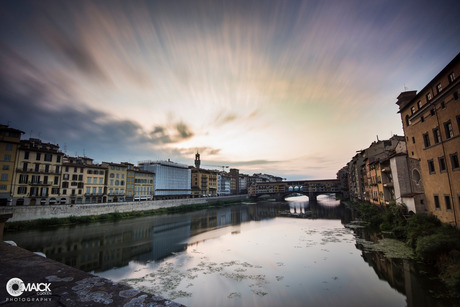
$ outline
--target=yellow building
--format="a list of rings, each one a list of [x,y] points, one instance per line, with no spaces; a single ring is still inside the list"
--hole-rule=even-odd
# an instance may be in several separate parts
[[[28,140],[21,140],[18,148],[15,171],[12,188],[13,200],[13,205],[50,205],[57,204],[62,202],[60,191],[61,173],[64,154],[59,150],[59,146],[49,143],[44,143],[38,139],[32,138]]]
[[[151,172],[137,168],[134,168],[133,172],[135,177],[134,182],[134,200],[136,201],[149,200],[153,200],[154,188],[154,178],[155,174]]]
[[[17,152],[20,141],[21,136],[24,132],[16,129],[10,128],[6,125],[0,125],[0,195],[0,206],[11,205],[12,199],[13,180],[16,162]]]
[[[107,167],[106,181],[107,185],[107,202],[121,202],[125,201],[126,193],[126,182],[128,166],[123,164],[119,164],[110,162],[102,162],[102,166]]]
[[[127,167],[126,190],[125,195],[125,200],[128,201],[132,201],[134,200],[135,190],[135,168],[134,164],[126,162],[124,162],[120,163],[127,166]]]
[[[209,170],[198,168],[191,168],[191,182],[192,196],[196,197],[211,196],[217,196],[217,183],[218,171]]]
[[[404,133],[406,137],[408,157],[420,160],[420,172],[413,170],[413,177],[423,181],[427,210],[438,217],[442,221],[460,227],[460,165],[459,161],[460,147],[460,102],[459,98],[460,86],[460,53],[419,92],[413,91],[404,92],[399,95],[397,102],[403,125]]]
[[[106,178],[107,168],[97,164],[93,164],[93,160],[86,158],[85,160],[83,182],[84,180],[84,203],[103,203],[107,201],[107,197],[105,189],[106,185]]]

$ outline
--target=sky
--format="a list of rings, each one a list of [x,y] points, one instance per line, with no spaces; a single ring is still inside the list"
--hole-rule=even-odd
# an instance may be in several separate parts
[[[227,166],[240,169],[240,173],[268,173],[288,179],[330,179],[361,149],[367,148],[375,139],[388,139],[394,134],[402,135],[402,125],[395,102],[401,91],[420,90],[460,52],[460,1],[373,0],[369,1],[336,0],[320,1],[41,1],[2,0],[0,7],[0,123],[24,131],[23,138],[35,137],[56,144],[70,156],[88,156],[98,162],[107,161],[136,163],[145,160],[167,160],[192,165],[197,151],[201,154],[202,167],[211,169]]]

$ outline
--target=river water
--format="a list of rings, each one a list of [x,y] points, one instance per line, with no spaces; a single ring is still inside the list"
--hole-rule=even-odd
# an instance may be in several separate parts
[[[443,306],[428,294],[435,288],[419,271],[411,260],[392,258],[369,247],[377,240],[352,223],[352,212],[328,196],[318,196],[318,204],[309,204],[305,198],[296,197],[282,203],[270,202],[250,203],[218,209],[211,209],[184,214],[154,216],[111,222],[59,228],[54,230],[5,233],[5,240],[13,240],[20,246],[29,250],[43,252],[50,258],[72,266],[118,282],[123,282],[143,291],[150,292],[189,306],[412,306]]]

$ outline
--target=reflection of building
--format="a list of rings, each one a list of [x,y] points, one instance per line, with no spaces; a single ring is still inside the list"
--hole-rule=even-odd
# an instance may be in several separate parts
[[[170,161],[147,161],[139,162],[139,168],[155,173],[155,177],[154,186],[155,190],[154,194],[159,196],[176,195],[191,195],[191,172],[188,166]]]
[[[21,140],[18,148],[15,171],[13,186],[13,205],[36,205],[55,204],[62,201],[60,193],[60,180],[62,168],[63,153],[59,150],[59,146],[49,143],[43,143],[41,140],[32,138],[28,140]]]
[[[412,178],[417,179],[421,178],[423,182],[427,210],[438,217],[442,221],[460,227],[460,164],[459,160],[460,148],[460,103],[459,99],[460,79],[460,53],[454,59],[419,92],[413,91],[407,91],[400,94],[397,102],[402,121],[407,143],[407,148],[409,157],[420,161],[420,175],[414,172]]]
[[[24,132],[16,129],[10,128],[5,125],[0,125],[0,173],[0,206],[11,205],[12,199],[12,190],[14,186],[13,183],[14,183],[13,179],[15,171],[17,152],[20,141],[21,136]]]

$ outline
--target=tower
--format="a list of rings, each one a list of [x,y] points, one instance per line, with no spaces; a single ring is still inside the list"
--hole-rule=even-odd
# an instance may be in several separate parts
[[[195,156],[195,166],[196,168],[200,168],[200,162],[201,164],[200,158],[200,154],[197,152]]]

